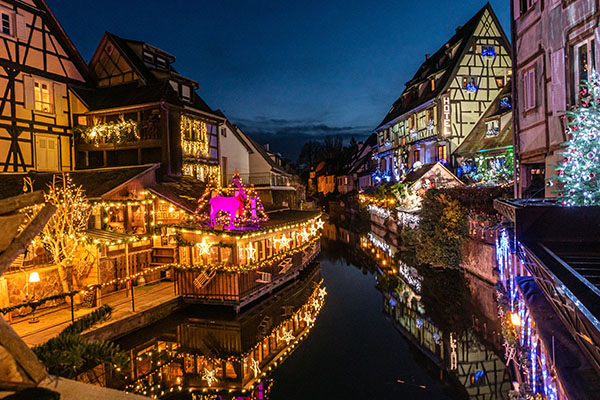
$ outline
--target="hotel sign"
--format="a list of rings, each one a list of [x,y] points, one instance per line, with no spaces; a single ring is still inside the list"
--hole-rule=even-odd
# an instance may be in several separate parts
[[[441,132],[442,136],[446,137],[451,135],[451,111],[449,95],[447,93],[441,96]]]

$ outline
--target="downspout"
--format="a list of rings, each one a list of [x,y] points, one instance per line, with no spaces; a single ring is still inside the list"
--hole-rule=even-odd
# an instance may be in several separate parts
[[[164,111],[167,137],[167,161],[168,165],[167,170],[167,174],[170,175],[172,174],[171,168],[171,164],[170,141],[170,128],[169,113],[169,109],[166,105],[164,101],[161,101],[160,106],[160,110]]]
[[[517,134],[519,128],[518,101],[518,94],[517,87],[518,83],[517,66],[518,63],[516,59],[517,49],[517,39],[515,18],[514,5],[515,0],[511,0],[510,3],[511,27],[511,43],[512,53],[511,57],[512,67],[512,101],[513,105],[512,126],[513,150],[513,162],[514,198],[520,198],[520,190],[519,186],[520,180],[518,174],[517,163],[520,164],[519,151],[519,144]]]

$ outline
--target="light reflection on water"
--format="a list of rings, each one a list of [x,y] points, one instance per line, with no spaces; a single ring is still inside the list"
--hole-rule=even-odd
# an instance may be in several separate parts
[[[385,235],[360,235],[330,224],[327,228],[319,265],[308,270],[300,280],[237,315],[224,309],[190,307],[154,325],[119,340],[120,346],[130,354],[133,367],[127,380],[109,379],[110,386],[170,399],[403,399],[503,399],[508,397],[509,381],[498,353],[499,330],[494,321],[496,312],[491,285],[472,278],[466,278],[456,271],[438,272],[416,268],[410,256],[400,262],[393,257],[397,251],[396,245],[386,245]],[[327,294],[317,288],[322,278]]]

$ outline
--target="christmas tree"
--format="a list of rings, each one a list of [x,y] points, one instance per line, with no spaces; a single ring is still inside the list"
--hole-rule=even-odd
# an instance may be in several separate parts
[[[595,70],[590,76],[589,81],[582,81],[580,92],[581,105],[575,109],[566,113],[568,124],[567,133],[570,139],[565,143],[566,149],[562,154],[564,157],[563,162],[556,166],[557,174],[554,178],[565,185],[557,191],[561,199],[561,203],[566,206],[589,206],[600,205],[600,182],[598,178],[600,170],[600,76]]]

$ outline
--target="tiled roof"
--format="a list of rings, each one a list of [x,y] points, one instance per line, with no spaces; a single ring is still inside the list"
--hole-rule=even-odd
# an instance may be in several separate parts
[[[68,174],[75,185],[80,186],[85,190],[85,194],[88,199],[97,199],[110,192],[139,175],[157,166],[155,165],[143,165],[145,166],[108,168],[70,171]],[[48,186],[52,181],[54,175],[61,174],[46,172],[29,172],[25,173],[11,173],[3,174],[0,180],[0,198],[5,198],[18,195],[23,193],[24,179],[29,178],[33,181],[33,190],[46,190]]]

